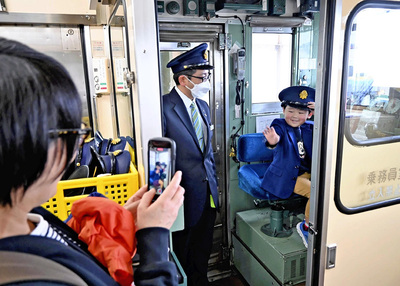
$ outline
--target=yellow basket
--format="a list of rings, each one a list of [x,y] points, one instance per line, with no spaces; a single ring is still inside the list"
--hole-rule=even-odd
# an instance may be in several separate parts
[[[57,186],[57,194],[41,206],[56,215],[59,219],[64,220],[69,216],[73,202],[74,202],[89,195],[81,195],[68,197],[64,197],[64,190],[69,189],[88,187],[95,186],[98,192],[121,205],[125,204],[128,199],[137,191],[139,186],[138,181],[138,173],[131,162],[129,173],[109,176],[79,179],[60,181]]]

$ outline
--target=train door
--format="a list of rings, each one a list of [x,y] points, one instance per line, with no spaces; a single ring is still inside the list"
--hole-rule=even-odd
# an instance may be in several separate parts
[[[169,93],[173,86],[175,86],[172,77],[172,72],[166,66],[171,59],[188,50],[204,42],[208,43],[208,57],[214,68],[211,72],[211,90],[208,98],[203,98],[209,105],[213,123],[215,127],[212,143],[216,165],[221,206],[221,211],[217,214],[217,218],[215,224],[213,250],[209,262],[209,277],[212,281],[213,276],[221,275],[221,263],[228,264],[227,234],[226,225],[226,203],[225,170],[225,162],[226,154],[224,142],[225,119],[224,108],[224,54],[219,45],[218,34],[222,32],[222,25],[207,25],[207,27],[200,25],[173,23],[159,23],[160,35],[160,41],[159,45],[160,51],[162,94]],[[231,273],[228,269],[226,273]]]
[[[397,218],[400,208],[400,166],[398,154],[400,153],[400,82],[398,74],[400,63],[398,32],[400,25],[400,1],[337,1],[332,3],[324,3],[320,10],[325,16],[326,31],[322,63],[327,65],[326,71],[320,70],[321,80],[316,91],[321,91],[321,110],[316,114],[320,137],[325,139],[314,140],[315,147],[321,151],[321,157],[315,161],[319,174],[315,182],[319,182],[319,218],[310,218],[314,225],[314,231],[312,237],[315,241],[314,248],[309,250],[309,256],[313,256],[313,268],[309,266],[307,285],[397,285],[400,276],[397,270],[397,263],[400,257],[398,242],[400,235],[400,224]]]

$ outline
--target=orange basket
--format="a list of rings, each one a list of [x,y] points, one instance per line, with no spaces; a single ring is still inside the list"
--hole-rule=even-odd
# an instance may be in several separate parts
[[[73,202],[74,202],[89,195],[83,195],[64,197],[64,190],[71,189],[89,187],[96,187],[96,191],[121,205],[125,204],[128,199],[139,189],[138,177],[138,173],[133,164],[131,162],[129,173],[123,174],[91,178],[79,179],[60,181],[57,186],[57,194],[47,202],[41,205],[46,209],[56,215],[59,219],[64,220],[69,216]]]

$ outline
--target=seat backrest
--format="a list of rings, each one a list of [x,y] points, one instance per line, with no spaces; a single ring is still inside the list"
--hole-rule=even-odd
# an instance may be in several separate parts
[[[261,182],[268,167],[273,158],[273,151],[267,148],[265,144],[266,140],[262,133],[253,133],[249,134],[245,134],[240,136],[237,143],[237,157],[240,162],[250,163],[241,166],[238,172],[239,188],[249,194],[253,197],[259,199],[270,199],[270,194],[261,188]]]
[[[242,162],[263,162],[272,161],[273,157],[273,151],[267,148],[265,144],[266,140],[262,133],[252,133],[248,134],[241,135],[238,139],[237,146],[237,159]]]

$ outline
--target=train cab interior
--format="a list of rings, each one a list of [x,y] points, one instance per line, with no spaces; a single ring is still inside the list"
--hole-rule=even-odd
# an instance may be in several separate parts
[[[166,63],[180,52],[206,41],[209,45],[209,57],[215,68],[212,72],[209,106],[216,126],[213,141],[222,206],[215,225],[213,250],[209,263],[209,281],[218,280],[236,273],[250,285],[271,285],[264,283],[297,284],[305,282],[307,250],[296,231],[296,224],[304,218],[305,200],[300,197],[282,201],[272,196],[254,196],[250,190],[251,183],[261,179],[272,155],[265,146],[261,131],[275,119],[282,117],[282,109],[278,97],[280,90],[292,85],[316,86],[316,61],[318,46],[319,5],[299,6],[293,1],[276,1],[263,11],[262,1],[255,1],[249,5],[243,1],[216,3],[214,11],[208,12],[202,8],[203,3],[199,3],[199,11],[188,11],[187,1],[177,2],[159,1],[157,17],[159,25],[161,64],[161,73],[163,94],[167,93],[172,87],[170,70],[166,69]],[[260,170],[245,172],[258,164]],[[209,15],[210,20],[199,15]]]
[[[367,157],[359,153],[365,147],[396,142],[400,133],[400,85],[395,85],[396,80],[366,67],[358,54],[372,54],[378,42],[364,49],[359,47],[367,42],[365,35],[373,29],[368,20],[372,17],[383,19],[384,15],[370,15],[375,6],[368,4],[365,14],[360,13],[346,31],[345,56],[333,62],[333,30],[326,19],[333,21],[335,6],[320,0],[160,0],[151,1],[125,0],[55,1],[41,0],[35,5],[26,0],[0,0],[0,36],[20,41],[59,60],[69,71],[81,95],[84,116],[82,122],[93,129],[91,136],[112,141],[119,138],[126,138],[132,165],[128,172],[134,177],[131,187],[136,190],[147,182],[147,141],[162,134],[161,96],[169,92],[174,85],[171,72],[166,66],[169,61],[184,52],[203,43],[208,43],[207,55],[214,68],[210,76],[211,89],[207,100],[215,129],[212,141],[218,181],[220,208],[215,222],[212,253],[208,265],[208,280],[216,285],[229,277],[239,277],[243,285],[310,285],[318,274],[335,266],[336,245],[325,247],[329,240],[327,234],[317,238],[327,224],[328,211],[324,199],[343,208],[337,216],[342,218],[343,213],[356,213],[370,203],[394,204],[398,191],[395,186],[379,198],[378,180],[371,177],[372,171],[365,170],[357,178],[370,174],[368,183],[361,183],[370,189],[356,193],[344,193],[348,188],[357,189],[356,183],[344,176],[358,167],[353,159],[363,161]],[[315,194],[312,199],[309,248],[306,248],[296,230],[296,225],[304,219],[305,198],[298,196],[281,199],[261,189],[259,184],[272,160],[272,151],[265,147],[265,139],[262,132],[274,119],[283,117],[281,103],[278,98],[279,92],[290,85],[316,88],[316,112],[311,119],[316,124],[312,154],[318,154],[313,161],[312,189]],[[184,220],[182,209],[171,231],[183,230]],[[180,271],[180,285],[186,285],[186,276],[172,250],[172,257]],[[398,163],[392,161],[389,165],[375,168],[373,172],[397,169]],[[329,85],[342,71],[344,80],[330,89]],[[334,185],[339,186],[342,192],[333,199]],[[399,9],[397,4],[388,4],[385,11]],[[379,60],[389,62],[383,55],[373,63],[382,68]],[[340,153],[352,143],[355,147],[350,151]],[[95,183],[89,181],[79,188],[87,188]],[[331,68],[338,68],[330,74],[325,71]],[[325,261],[333,261],[333,265],[325,265]],[[345,67],[336,67],[343,62]]]

